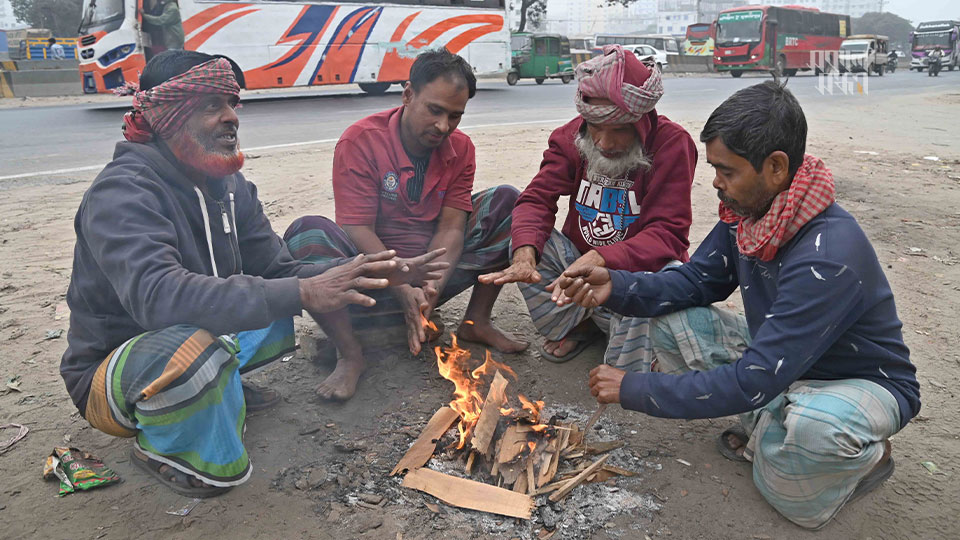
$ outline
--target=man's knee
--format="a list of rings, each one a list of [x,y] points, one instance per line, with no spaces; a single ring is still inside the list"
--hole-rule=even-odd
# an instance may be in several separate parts
[[[308,231],[318,230],[327,233],[340,230],[340,228],[335,222],[324,216],[303,216],[293,221],[288,227],[283,236],[283,241],[288,242],[299,234]]]

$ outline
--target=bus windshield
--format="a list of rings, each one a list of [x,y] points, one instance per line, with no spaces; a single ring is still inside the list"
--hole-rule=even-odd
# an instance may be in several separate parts
[[[952,48],[950,32],[937,32],[933,33],[921,33],[915,34],[913,48],[916,50],[934,48],[938,45],[944,48]]]
[[[124,15],[124,0],[91,0],[84,8],[78,32],[82,35],[98,31],[104,31],[109,32],[117,29],[121,26]]]
[[[857,52],[864,52],[868,50],[868,44],[864,43],[843,43],[840,48],[842,51]]]
[[[717,45],[721,46],[745,42],[755,42],[761,40],[762,20],[763,11],[758,10],[721,13],[717,22]]]

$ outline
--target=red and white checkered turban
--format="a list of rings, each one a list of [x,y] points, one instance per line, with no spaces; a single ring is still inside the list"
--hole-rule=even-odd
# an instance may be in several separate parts
[[[578,89],[575,100],[577,110],[586,121],[596,124],[609,124],[636,123],[646,114],[653,110],[663,94],[663,88],[660,71],[655,67],[649,67],[642,62],[631,52],[627,52],[619,45],[606,45],[603,50],[603,54],[577,65],[575,75],[578,81]],[[597,105],[586,102],[590,98],[604,98],[612,101],[613,105]]]

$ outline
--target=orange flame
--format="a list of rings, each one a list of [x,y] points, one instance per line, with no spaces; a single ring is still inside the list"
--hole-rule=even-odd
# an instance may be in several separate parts
[[[474,427],[479,419],[490,381],[498,370],[503,374],[516,379],[516,373],[508,366],[494,360],[488,350],[484,363],[471,371],[471,354],[469,350],[459,347],[456,336],[451,333],[452,343],[450,347],[442,348],[438,346],[435,350],[439,374],[455,384],[454,397],[449,406],[458,413],[461,419],[458,425],[459,439],[456,448],[462,449],[471,435]],[[500,413],[504,414],[503,408]]]
[[[435,323],[428,319],[421,313],[421,322],[424,329],[429,329],[434,331],[438,331],[438,328]]]
[[[523,409],[530,413],[532,423],[536,424],[539,423],[539,417],[544,405],[543,401],[530,402],[522,393],[517,395]]]

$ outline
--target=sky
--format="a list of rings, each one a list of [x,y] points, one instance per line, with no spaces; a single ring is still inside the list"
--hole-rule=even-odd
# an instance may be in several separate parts
[[[924,21],[937,20],[960,19],[960,1],[954,0],[887,0],[884,10],[891,12],[911,21],[915,24]]]

